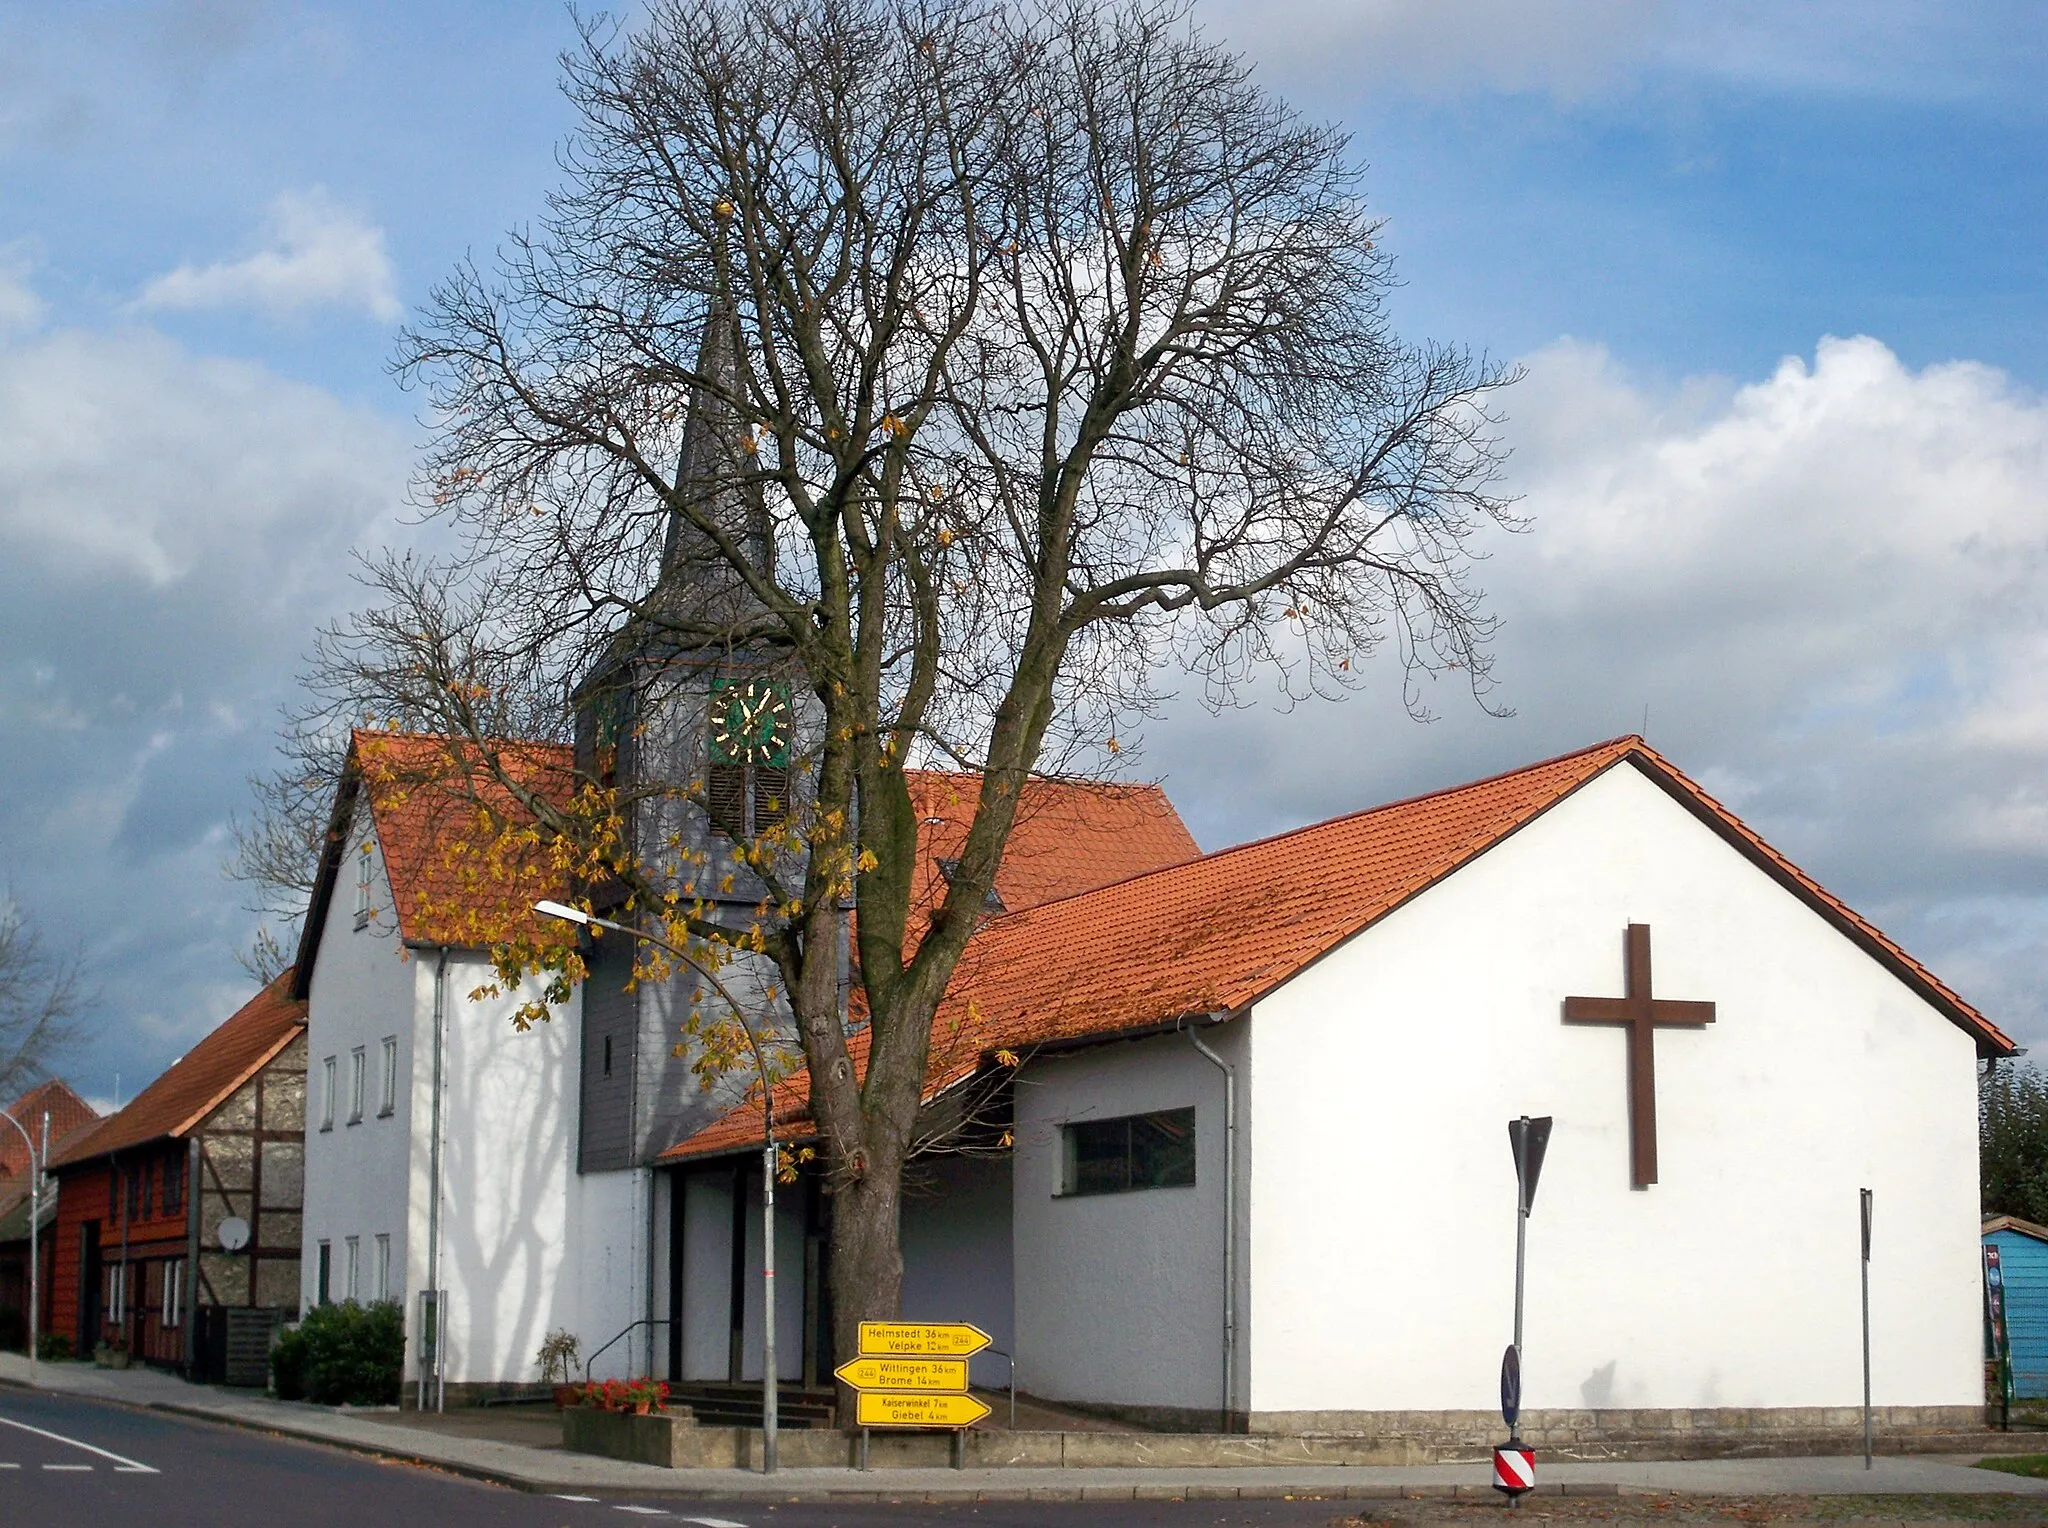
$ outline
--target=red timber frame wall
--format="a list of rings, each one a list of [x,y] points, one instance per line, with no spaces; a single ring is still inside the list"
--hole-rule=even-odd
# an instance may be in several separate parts
[[[181,1364],[191,1306],[266,1308],[297,1318],[303,1193],[307,1041],[301,1034],[185,1137],[161,1138],[61,1170],[48,1331],[67,1335],[80,1355],[121,1339],[138,1361]],[[232,1254],[220,1247],[219,1224],[234,1216],[252,1227],[248,1246]]]

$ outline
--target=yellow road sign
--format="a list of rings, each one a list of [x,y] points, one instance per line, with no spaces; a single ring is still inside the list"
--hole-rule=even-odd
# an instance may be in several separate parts
[[[977,1327],[966,1323],[863,1322],[859,1326],[859,1353],[863,1356],[944,1357],[965,1358],[988,1346],[992,1339]]]
[[[870,1356],[852,1360],[835,1370],[835,1376],[856,1389],[914,1391],[965,1391],[968,1387],[968,1364],[964,1358],[902,1358]]]
[[[857,1393],[857,1425],[864,1427],[968,1427],[990,1414],[990,1407],[971,1395],[929,1393],[919,1394],[861,1391]]]

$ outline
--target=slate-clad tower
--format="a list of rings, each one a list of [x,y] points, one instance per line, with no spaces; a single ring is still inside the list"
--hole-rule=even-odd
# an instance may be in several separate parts
[[[670,510],[655,586],[575,693],[578,765],[585,776],[617,785],[628,804],[628,828],[643,864],[671,867],[678,888],[719,904],[722,918],[743,926],[762,895],[759,881],[733,860],[735,843],[778,826],[790,813],[798,697],[788,647],[740,573],[689,510],[703,512],[758,570],[773,570],[773,530],[759,482],[751,481],[749,429],[731,401],[742,394],[741,324],[731,307],[719,304],[706,318],[676,474],[679,504]],[[676,1051],[682,1022],[697,999],[697,983],[684,977],[627,990],[634,953],[617,937],[597,944],[585,993],[579,1167],[587,1173],[640,1165],[703,1123],[716,1110]],[[721,976],[744,1002],[756,996],[765,974],[734,966]]]

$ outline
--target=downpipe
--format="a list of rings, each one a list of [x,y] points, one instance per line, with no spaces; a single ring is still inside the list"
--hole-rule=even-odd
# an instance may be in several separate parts
[[[1227,1432],[1233,1431],[1237,1343],[1236,1294],[1236,1169],[1238,1122],[1236,1070],[1200,1038],[1194,1028],[1183,1029],[1195,1050],[1222,1073],[1224,1084],[1225,1139],[1224,1174],[1224,1282],[1222,1358],[1223,1376],[1222,1429]],[[1228,1012],[1208,1016],[1211,1026],[1229,1021]]]

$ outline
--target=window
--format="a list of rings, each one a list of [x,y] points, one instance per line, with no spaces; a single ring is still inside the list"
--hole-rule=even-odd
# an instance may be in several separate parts
[[[363,1119],[367,1062],[365,1047],[355,1047],[351,1053],[351,1074],[349,1111],[347,1121],[351,1126]]]
[[[380,1117],[388,1117],[394,1114],[397,1088],[398,1042],[395,1036],[385,1037],[382,1043],[383,1063],[381,1100],[378,1112]]]
[[[321,1130],[332,1130],[334,1123],[337,1084],[336,1058],[332,1056],[323,1059],[322,1070],[323,1075]]]
[[[372,869],[372,850],[370,841],[366,839],[361,845],[357,857],[357,874],[354,911],[354,926],[358,931],[363,929],[369,924],[371,909]]]
[[[345,1300],[352,1302],[358,1300],[360,1254],[359,1237],[350,1236],[345,1239],[344,1282]]]
[[[1063,1127],[1064,1164],[1062,1193],[1069,1195],[1085,1195],[1174,1186],[1189,1186],[1195,1183],[1195,1111],[1193,1107],[1116,1119],[1070,1123]]]
[[[111,1263],[106,1266],[103,1291],[105,1318],[109,1324],[118,1324],[124,1321],[127,1315],[125,1302],[127,1265],[123,1263]]]
[[[393,1296],[391,1281],[391,1239],[389,1233],[378,1233],[375,1238],[375,1280],[376,1298],[380,1301],[389,1301]]]
[[[322,1239],[317,1246],[315,1305],[323,1306],[331,1303],[330,1293],[331,1285],[331,1242]]]
[[[167,1329],[178,1327],[182,1320],[184,1285],[184,1259],[169,1259],[164,1263],[160,1325]]]
[[[185,1163],[177,1157],[165,1157],[161,1163],[162,1185],[161,1194],[163,1214],[168,1216],[182,1213],[185,1176]]]
[[[611,1077],[613,1068],[613,1037],[607,1034],[602,1038],[602,1072],[605,1077]]]
[[[130,1222],[149,1218],[149,1175],[146,1167],[139,1171],[131,1167],[125,1171],[127,1216]]]

